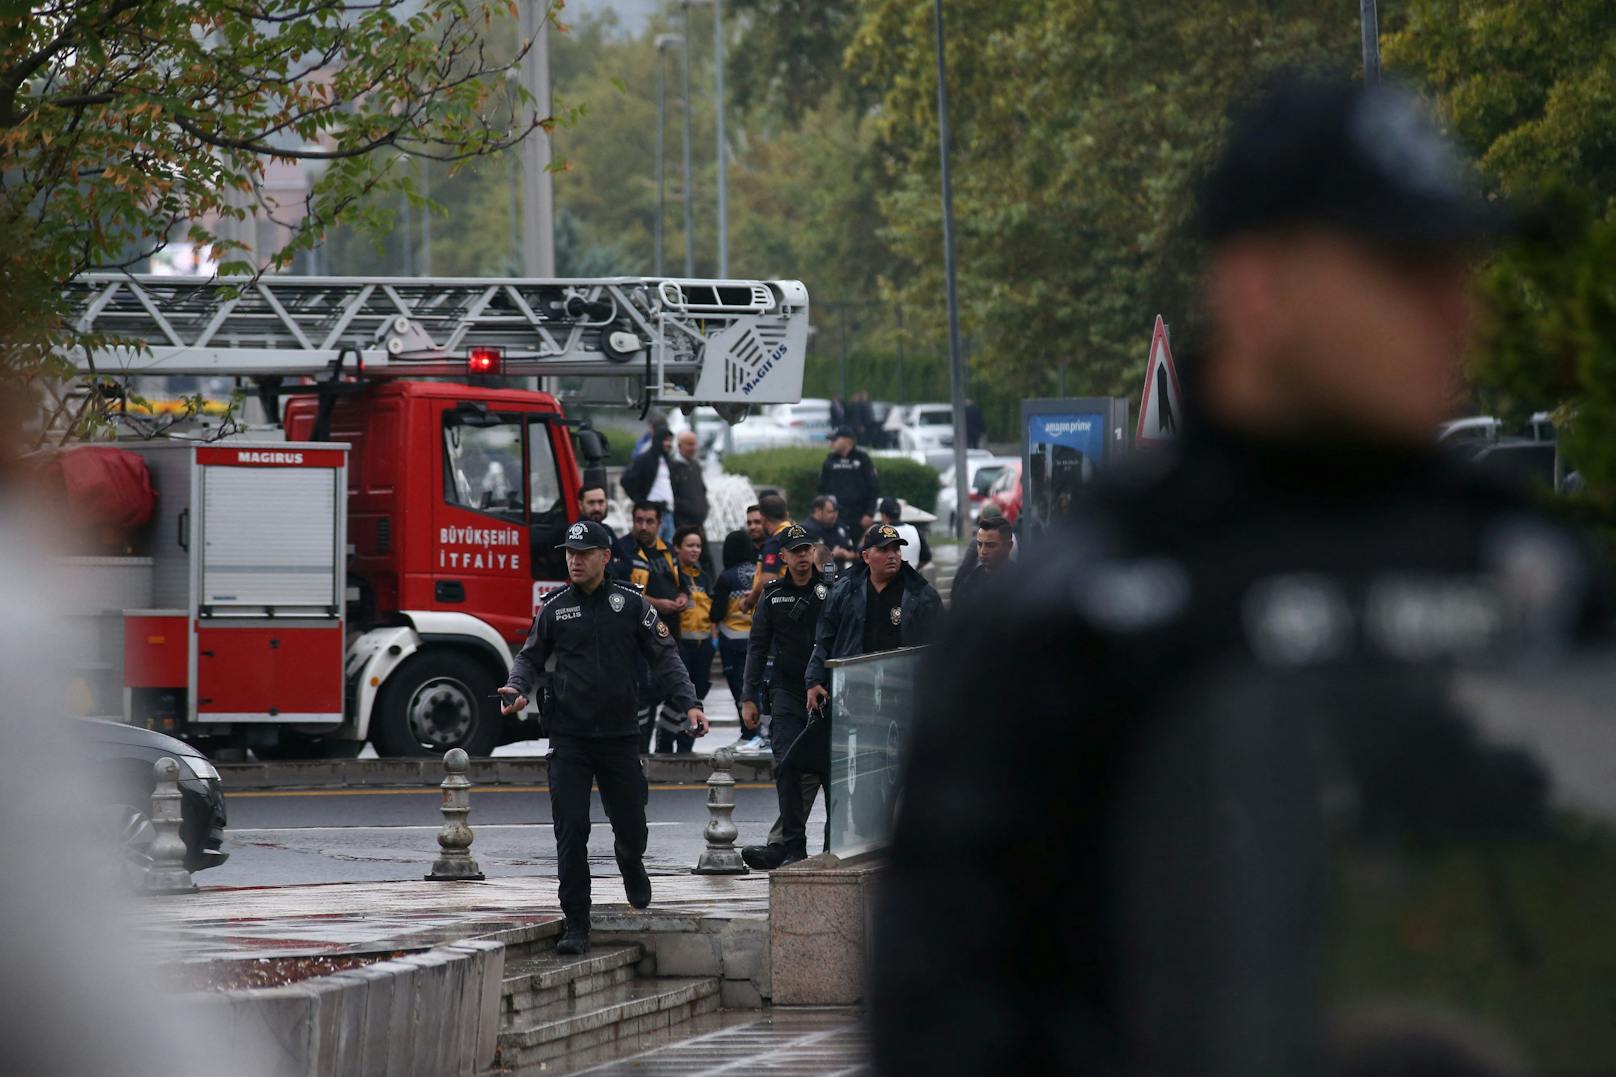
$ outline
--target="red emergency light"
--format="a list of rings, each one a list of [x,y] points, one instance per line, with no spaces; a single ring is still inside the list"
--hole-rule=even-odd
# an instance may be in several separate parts
[[[496,375],[502,373],[503,357],[503,349],[496,347],[473,347],[468,350],[467,373],[475,375]]]

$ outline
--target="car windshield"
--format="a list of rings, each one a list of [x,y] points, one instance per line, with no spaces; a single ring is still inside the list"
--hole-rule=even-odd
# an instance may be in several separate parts
[[[992,466],[985,466],[979,469],[973,482],[973,487],[976,492],[981,493],[987,492],[997,477],[1003,470],[1002,464]]]
[[[952,412],[945,410],[926,410],[918,413],[916,417],[916,425],[938,426],[952,424]]]

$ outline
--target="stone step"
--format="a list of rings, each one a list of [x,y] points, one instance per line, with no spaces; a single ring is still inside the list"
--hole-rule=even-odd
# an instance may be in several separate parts
[[[577,998],[551,1004],[526,1012],[515,1027],[502,1030],[498,1036],[500,1065],[519,1073],[555,1072],[548,1063],[572,1052],[590,1049],[624,1038],[681,1024],[696,1016],[720,1009],[719,980],[715,978],[639,978]]]
[[[637,944],[597,947],[585,956],[569,957],[550,953],[507,960],[504,973],[501,1006],[501,1029],[516,1027],[532,1011],[573,999],[578,999],[627,982],[635,977],[637,964],[643,959],[643,948]]]

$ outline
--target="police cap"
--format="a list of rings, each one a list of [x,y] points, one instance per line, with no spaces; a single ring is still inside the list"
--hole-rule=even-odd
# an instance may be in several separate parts
[[[1407,92],[1385,83],[1367,86],[1347,80],[1289,74],[1271,81],[1259,96],[1235,115],[1223,153],[1202,183],[1199,202],[1200,230],[1212,242],[1304,225],[1326,226],[1394,250],[1416,253],[1470,248],[1514,229],[1515,217],[1500,203],[1484,201],[1470,183],[1465,162],[1422,107]]]
[[[612,535],[605,526],[592,520],[581,520],[570,525],[564,542],[560,544],[560,548],[582,551],[597,549],[610,549],[612,545]]]
[[[780,537],[782,549],[789,551],[803,547],[813,545],[815,541],[803,527],[793,524],[781,533]]]
[[[908,546],[907,542],[897,530],[891,524],[875,524],[864,533],[860,548],[863,551],[895,544],[902,546]]]

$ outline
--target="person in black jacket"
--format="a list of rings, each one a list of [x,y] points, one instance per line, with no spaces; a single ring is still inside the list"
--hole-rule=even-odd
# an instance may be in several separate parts
[[[708,724],[669,629],[646,598],[631,586],[605,577],[611,537],[601,524],[582,520],[570,526],[565,543],[570,585],[547,599],[512,665],[506,686],[499,689],[506,715],[524,711],[544,671],[549,673],[548,697],[540,713],[550,744],[548,776],[557,853],[560,903],[567,922],[557,952],[575,955],[589,950],[591,893],[588,854],[591,784],[597,784],[614,833],[614,847],[629,904],[642,909],[651,903],[651,883],[642,863],[648,836],[645,814],[647,791],[640,764],[637,710],[639,687],[633,674],[636,658],[646,661],[671,705],[686,714],[697,736],[705,734]]]
[[[943,617],[943,604],[937,591],[914,569],[903,561],[900,548],[907,543],[890,524],[878,524],[868,529],[861,543],[862,562],[843,575],[829,594],[816,630],[816,644],[805,671],[808,710],[818,710],[829,696],[826,660],[930,643]]]
[[[770,746],[773,753],[780,819],[780,842],[744,848],[741,853],[748,866],[766,871],[806,857],[806,821],[818,788],[822,788],[827,774],[792,748],[807,725],[805,669],[815,643],[815,627],[829,589],[816,572],[815,541],[802,526],[792,525],[780,536],[787,574],[767,583],[754,613],[747,651],[741,707],[743,722],[749,729],[757,726],[764,689],[768,688],[771,720]],[[765,669],[773,662],[769,685],[764,684]],[[813,784],[802,781],[805,774],[817,779]]]
[[[1387,844],[1453,850],[1457,827],[1480,825],[1510,799],[1480,789],[1448,798],[1464,754],[1446,719],[1454,667],[1553,657],[1606,623],[1597,566],[1583,542],[1522,498],[1438,455],[1433,434],[1452,406],[1470,328],[1472,254],[1501,223],[1498,207],[1471,192],[1453,149],[1411,99],[1390,85],[1287,78],[1234,118],[1228,144],[1201,190],[1211,348],[1185,365],[1184,425],[1178,449],[1154,449],[1085,490],[1074,519],[1004,586],[953,619],[920,694],[873,927],[868,994],[876,1073],[1159,1074],[1372,1072],[1331,1065],[1320,1033],[1342,1014],[1324,1008],[1360,971],[1326,959],[1355,940],[1331,914],[1332,878],[1353,873],[1341,850],[1401,812],[1424,817],[1420,831],[1392,831]],[[1444,980],[1429,952],[1383,934],[1373,940],[1411,975],[1369,987],[1436,1008],[1467,1005],[1465,987]],[[1377,1072],[1480,1073],[1426,1042],[1387,1046]],[[1024,715],[1041,731],[1035,753],[1022,738],[983,736],[984,721]],[[1518,924],[1486,939],[1449,940],[1456,952],[1499,952],[1530,933]],[[1404,882],[1402,862],[1373,860],[1377,901]],[[1526,794],[1543,783],[1517,760],[1495,771]],[[1506,980],[1505,959],[1478,967]]]
[[[823,463],[817,493],[834,497],[846,523],[850,526],[856,523],[861,531],[872,524],[880,494],[879,479],[876,467],[867,453],[857,448],[853,430],[845,425],[832,433],[832,451]]]
[[[962,568],[954,579],[950,601],[951,608],[956,610],[993,591],[1004,581],[1012,563],[1013,535],[1011,526],[1002,515],[984,515],[980,518],[973,547],[977,556],[968,568]]]

